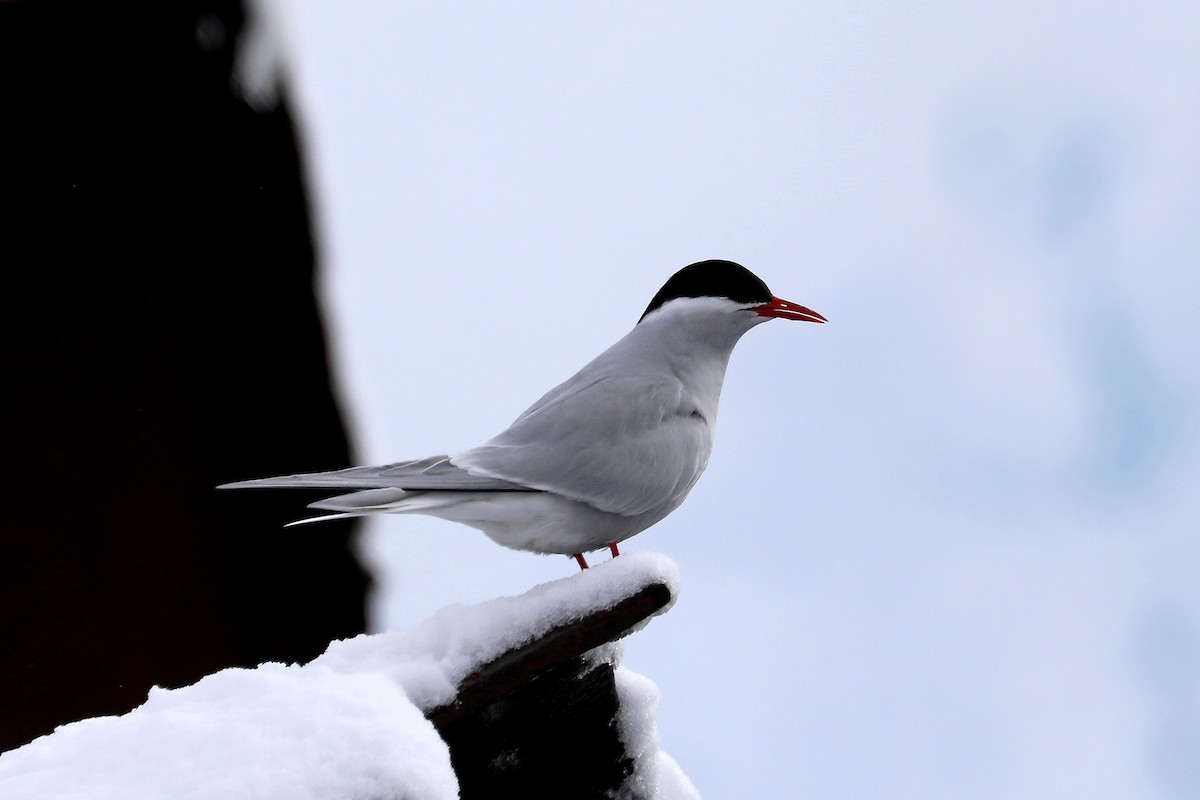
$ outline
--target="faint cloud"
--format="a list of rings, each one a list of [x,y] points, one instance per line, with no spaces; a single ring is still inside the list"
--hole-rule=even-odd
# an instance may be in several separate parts
[[[1062,334],[1075,359],[1088,403],[1091,436],[1076,454],[1064,454],[1056,481],[1080,484],[1087,495],[1118,496],[1147,485],[1168,461],[1181,423],[1179,404],[1144,349],[1140,323],[1122,300],[1121,276],[1138,234],[1121,217],[1119,198],[1130,160],[1125,142],[1132,136],[1116,115],[1047,115],[1047,109],[1016,103],[956,118],[948,126],[940,160],[945,187],[959,199],[966,220],[1009,241],[1014,251],[1032,253],[1055,278]]]
[[[1073,235],[1087,235],[1111,217],[1111,201],[1119,185],[1120,155],[1111,128],[1103,123],[1081,122],[1069,125],[1054,135],[1047,144],[1047,151],[1033,177],[1039,202],[1033,210],[1039,219],[1037,223],[1051,244],[1068,240]]]
[[[1135,666],[1150,696],[1151,718],[1147,746],[1153,778],[1168,798],[1200,798],[1200,629],[1194,616],[1181,603],[1169,603],[1150,608],[1145,612],[1136,635]]]

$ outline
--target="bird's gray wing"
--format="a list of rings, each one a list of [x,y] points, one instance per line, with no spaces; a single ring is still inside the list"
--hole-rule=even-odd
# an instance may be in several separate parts
[[[683,498],[706,466],[713,438],[707,419],[687,401],[682,383],[672,376],[614,375],[586,376],[582,373],[539,400],[507,430],[483,445],[451,456],[452,463],[472,473],[560,494],[609,512],[630,515],[642,514]]]
[[[448,456],[440,455],[423,459],[378,466],[355,467],[333,471],[282,476],[224,484],[217,488],[226,489],[292,487],[296,488],[361,489],[400,489],[413,491],[538,491],[510,481],[471,473],[450,463]]]

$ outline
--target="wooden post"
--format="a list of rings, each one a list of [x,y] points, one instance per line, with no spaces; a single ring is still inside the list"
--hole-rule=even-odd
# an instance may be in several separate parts
[[[632,772],[633,762],[621,743],[616,720],[619,709],[612,664],[586,655],[595,648],[621,638],[672,601],[667,585],[653,582],[612,606],[553,629],[536,639],[501,655],[464,679],[454,702],[426,712],[449,746],[463,799],[504,797],[537,798],[609,798],[618,790]]]

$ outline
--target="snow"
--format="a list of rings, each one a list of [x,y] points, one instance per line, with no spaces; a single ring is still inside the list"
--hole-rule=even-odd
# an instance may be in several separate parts
[[[273,110],[279,104],[281,83],[287,71],[287,37],[282,29],[288,17],[276,7],[277,0],[249,0],[246,4],[246,20],[238,40],[233,79],[233,87],[253,109],[261,113]]]
[[[335,642],[312,664],[325,666],[337,671],[376,670],[402,685],[413,702],[426,710],[452,701],[455,686],[480,665],[554,628],[610,606],[651,583],[665,583],[676,598],[679,585],[679,573],[673,562],[658,554],[631,552],[569,577],[539,585],[519,596],[503,597],[472,605],[451,605],[440,610],[427,620],[411,628]]]
[[[665,583],[677,597],[679,572],[669,558],[647,553],[629,553],[580,573],[534,587],[522,595],[444,608],[416,627],[333,642],[324,655],[305,665],[264,664],[254,669],[226,669],[180,689],[152,689],[146,703],[124,715],[94,718],[72,723],[0,757],[0,795],[8,800],[43,797],[136,800],[140,798],[342,798],[402,797],[411,800],[457,798],[458,790],[447,748],[421,711],[452,701],[457,683],[478,667],[556,627],[616,603],[652,583]],[[660,750],[654,720],[659,694],[651,681],[618,667],[617,685],[623,706],[619,723],[621,736],[637,766],[628,788],[665,800],[699,796],[675,763]],[[622,651],[618,644],[594,650],[594,657],[615,662]]]
[[[652,681],[623,667],[617,667],[615,675],[620,707],[618,722],[620,738],[627,752],[635,761],[634,771],[618,797],[656,798],[660,800],[699,800],[699,793],[676,762],[661,749],[655,719],[660,697],[659,691]]]
[[[294,800],[392,797],[399,786],[410,800],[438,800],[457,797],[457,782],[451,768],[448,749],[429,722],[396,685],[376,673],[340,674],[323,667],[265,664],[253,669],[226,669],[178,690],[153,689],[145,704],[124,715],[95,718],[73,723],[0,757],[0,795],[11,800],[46,797],[127,800],[142,798],[290,798]]]

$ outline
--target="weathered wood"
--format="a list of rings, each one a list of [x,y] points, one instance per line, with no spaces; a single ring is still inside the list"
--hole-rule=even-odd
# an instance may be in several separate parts
[[[534,679],[544,672],[601,645],[622,637],[632,628],[666,606],[672,597],[666,584],[652,583],[609,608],[553,629],[534,641],[507,652],[469,675],[460,686],[457,698],[452,704],[431,709],[425,715],[437,726],[442,726],[473,713]]]
[[[624,750],[615,721],[619,706],[611,663],[592,664],[580,656],[552,668],[478,712],[438,728],[450,750],[452,764],[459,782],[461,800],[504,798],[570,798],[574,800],[600,800],[611,797],[632,772],[633,762]]]
[[[595,663],[584,656],[588,651],[629,634],[633,628],[668,605],[672,596],[666,584],[652,583],[610,607],[550,630],[535,640],[503,654],[464,679],[455,702],[426,712],[449,746],[462,800],[499,797],[597,799],[612,797],[631,774],[634,764],[620,740],[616,720],[619,708],[612,663]]]

